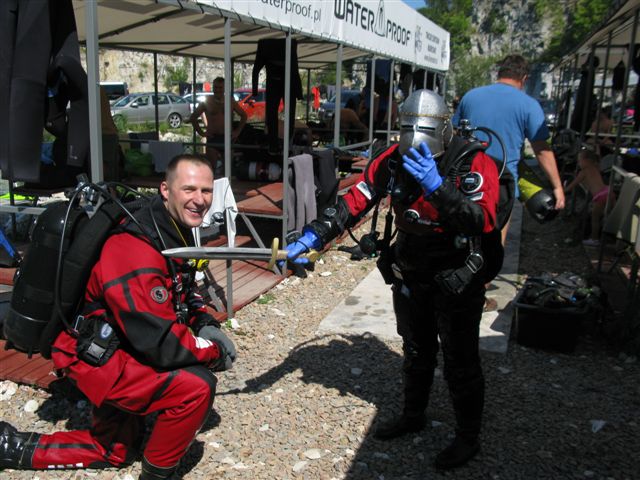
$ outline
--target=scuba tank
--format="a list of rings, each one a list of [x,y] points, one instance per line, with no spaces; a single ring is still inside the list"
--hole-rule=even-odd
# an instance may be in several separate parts
[[[3,325],[3,332],[7,347],[31,354],[40,352],[44,358],[50,358],[52,342],[64,328],[71,329],[70,324],[83,300],[87,282],[91,271],[98,259],[105,241],[125,216],[129,215],[148,201],[144,197],[124,204],[116,198],[112,198],[105,187],[91,184],[87,187],[81,183],[69,201],[59,202],[50,205],[37,219],[29,248],[15,275],[10,308]],[[84,205],[75,199],[95,195],[104,198],[100,204],[94,196]]]
[[[64,228],[63,255],[68,251],[71,240],[89,218],[82,208],[72,208],[65,227],[64,219],[68,206],[68,202],[55,202],[39,215],[33,231],[31,244],[22,263],[16,272],[10,307],[4,322],[4,336],[7,340],[7,347],[26,352],[29,356],[39,351],[39,340],[42,332],[52,317],[54,306],[54,287],[56,280],[55,276],[61,239]]]
[[[531,168],[524,161],[520,161],[518,167],[518,185],[520,192],[520,200],[524,203],[525,207],[532,217],[540,223],[548,222],[557,216],[558,212],[555,208],[555,198],[552,192],[545,188],[541,185],[542,181]]]

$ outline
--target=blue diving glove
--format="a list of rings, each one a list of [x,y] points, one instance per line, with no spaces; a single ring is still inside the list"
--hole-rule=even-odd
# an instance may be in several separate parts
[[[212,371],[223,371],[231,369],[236,358],[237,354],[234,344],[231,340],[218,326],[212,325],[208,325],[201,328],[198,332],[198,337],[208,340],[217,344],[221,355],[211,366]]]
[[[422,142],[419,147],[420,152],[413,148],[410,148],[407,154],[403,155],[403,166],[408,173],[417,181],[424,191],[426,196],[431,195],[442,183],[442,179],[439,174],[436,163],[426,143]]]
[[[306,230],[301,237],[294,242],[287,245],[286,250],[288,252],[287,259],[298,264],[306,264],[310,261],[306,258],[297,258],[302,254],[307,252],[312,249],[318,249],[322,247],[321,239],[311,230]]]

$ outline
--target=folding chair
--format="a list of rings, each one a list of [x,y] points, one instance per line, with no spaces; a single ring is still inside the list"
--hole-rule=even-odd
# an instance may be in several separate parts
[[[640,214],[640,178],[636,175],[614,167],[615,171],[623,176],[623,181],[621,190],[615,205],[606,217],[603,225],[598,266],[598,272],[601,271],[602,262],[605,244],[606,239],[612,238],[619,243],[622,244],[622,248],[617,251],[616,258],[608,271],[609,273],[613,270],[625,253],[630,253],[637,240]]]
[[[197,227],[192,229],[196,245],[201,246],[201,235],[211,228],[221,224],[223,220],[226,227],[227,245],[232,248],[235,244],[236,228],[236,219],[238,212],[236,203],[228,178],[223,177],[218,179],[214,180],[213,191],[213,199],[211,207],[204,217],[203,223],[201,227]],[[220,299],[216,293],[217,284],[210,270],[208,268],[203,271],[202,276],[197,275],[195,280],[202,280],[209,297],[216,310],[222,312],[226,310],[223,304],[223,299]],[[226,300],[227,304],[226,311],[230,318],[233,313],[233,297],[232,290],[233,286],[232,277],[232,264],[230,260],[227,260],[226,270],[227,286]]]

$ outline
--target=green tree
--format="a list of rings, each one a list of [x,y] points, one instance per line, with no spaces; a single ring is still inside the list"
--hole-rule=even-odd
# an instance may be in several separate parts
[[[166,72],[163,79],[163,84],[166,90],[172,90],[173,87],[181,82],[185,82],[189,81],[190,75],[190,61],[188,57],[184,57],[181,64],[174,66],[168,65],[166,68]]]
[[[491,73],[496,62],[499,60],[500,56],[475,56],[467,55],[465,58],[453,64],[450,72],[453,85],[456,95],[461,96],[468,91],[473,88],[491,83]]]
[[[473,11],[473,4],[472,0],[425,0],[426,6],[418,10],[422,14],[450,33],[451,43],[451,57],[453,61],[464,56],[469,50],[471,46],[471,35],[474,30],[471,22],[471,18]]]

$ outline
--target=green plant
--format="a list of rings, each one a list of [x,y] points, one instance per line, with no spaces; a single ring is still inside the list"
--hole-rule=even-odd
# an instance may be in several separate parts
[[[189,59],[185,57],[180,65],[176,66],[167,65],[166,69],[166,73],[163,79],[163,84],[166,90],[169,91],[171,90],[173,86],[181,82],[187,82],[190,77],[190,63]]]
[[[258,298],[257,301],[258,304],[267,304],[275,300],[275,295],[269,293],[265,293]]]

